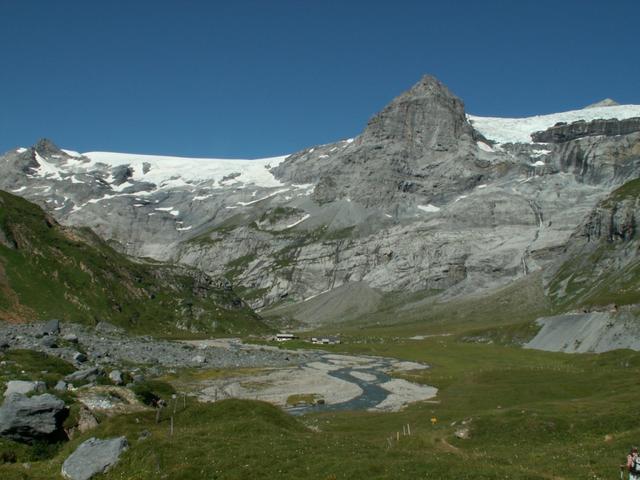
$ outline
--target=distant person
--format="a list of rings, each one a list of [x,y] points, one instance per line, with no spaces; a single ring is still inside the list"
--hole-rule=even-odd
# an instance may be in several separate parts
[[[640,480],[640,458],[638,455],[638,447],[633,447],[627,457],[627,462],[626,466],[629,473],[629,480]]]

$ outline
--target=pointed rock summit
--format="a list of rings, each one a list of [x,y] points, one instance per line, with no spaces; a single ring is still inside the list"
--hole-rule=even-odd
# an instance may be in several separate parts
[[[472,130],[466,119],[463,102],[450,92],[448,88],[433,76],[425,75],[413,87],[396,98],[380,112],[371,119],[362,135],[363,141],[380,142],[402,142],[409,150],[411,155],[423,155],[425,150],[450,150],[464,134],[471,136]]]
[[[35,151],[39,153],[40,155],[44,156],[48,156],[52,154],[56,154],[60,153],[59,147],[52,141],[46,138],[43,138],[38,141],[34,147]]]
[[[476,146],[472,127],[466,119],[463,102],[433,76],[426,75],[411,88],[394,99],[370,120],[363,133],[354,140],[319,146],[294,154],[272,171],[277,178],[294,183],[317,183],[312,199],[321,204],[341,199],[355,200],[366,207],[383,205],[387,208],[406,208],[414,202],[428,203],[465,190],[480,181],[483,174],[473,162]]]
[[[584,109],[585,109],[614,106],[619,106],[620,104],[614,100],[610,98],[606,98],[600,101],[589,105],[583,108]]]

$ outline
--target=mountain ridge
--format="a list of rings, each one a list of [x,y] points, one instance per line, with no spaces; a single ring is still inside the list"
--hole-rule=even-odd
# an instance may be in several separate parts
[[[123,252],[191,265],[214,276],[227,276],[254,309],[295,303],[354,282],[383,293],[437,291],[444,299],[498,289],[534,272],[548,271],[561,260],[561,253],[582,219],[612,191],[638,175],[640,164],[639,132],[617,128],[628,118],[640,115],[640,105],[607,106],[522,119],[500,119],[467,115],[462,102],[434,77],[426,76],[373,117],[358,137],[309,148],[282,158],[236,164],[216,160],[199,166],[185,159],[181,169],[175,158],[163,166],[162,158],[120,154],[71,154],[51,146],[8,152],[0,162],[1,186],[36,201],[63,223],[89,226]],[[612,125],[594,136],[577,129],[562,143],[536,142],[532,134],[552,131],[557,122],[594,122],[601,117]]]

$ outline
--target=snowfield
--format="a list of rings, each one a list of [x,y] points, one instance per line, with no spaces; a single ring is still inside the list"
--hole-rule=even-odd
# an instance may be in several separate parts
[[[484,117],[471,115],[466,116],[476,130],[488,139],[499,143],[533,143],[531,137],[534,132],[546,130],[559,122],[571,123],[580,120],[589,121],[599,119],[611,119],[616,118],[620,120],[635,117],[640,117],[640,105],[620,105],[614,106],[595,107],[558,113],[521,118]]]
[[[283,185],[274,178],[269,169],[278,166],[287,156],[283,156],[252,160],[193,158],[105,152],[88,152],[81,154],[90,160],[90,164],[84,164],[87,169],[91,170],[99,163],[115,167],[121,165],[130,165],[133,169],[133,180],[150,182],[160,185],[168,186],[172,183],[195,183],[208,180],[220,183],[224,178],[234,174],[234,179],[226,179],[224,184],[237,183],[252,184],[263,187],[278,187]],[[146,169],[144,163],[148,164]]]

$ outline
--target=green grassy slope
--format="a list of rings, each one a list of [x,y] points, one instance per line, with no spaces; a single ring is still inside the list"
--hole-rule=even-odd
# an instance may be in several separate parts
[[[266,327],[255,313],[250,309],[229,289],[215,283],[212,279],[190,269],[168,265],[137,262],[115,251],[88,229],[71,229],[60,226],[37,206],[19,197],[0,191],[0,320],[16,322],[54,318],[81,323],[93,324],[103,319],[136,332],[173,335],[182,331],[235,333],[265,331]]]
[[[108,418],[98,427],[65,445],[48,460],[33,461],[33,453],[8,442],[0,450],[16,453],[16,463],[0,464],[0,478],[55,479],[63,461],[80,442],[92,436],[103,437],[126,435],[131,445],[119,464],[104,479],[193,479],[200,478],[231,479],[277,478],[282,479],[504,479],[533,479],[618,478],[618,465],[640,434],[635,403],[640,393],[640,353],[621,351],[600,355],[566,355],[487,345],[461,343],[449,336],[419,340],[390,340],[382,344],[375,340],[340,346],[347,352],[383,354],[405,359],[432,362],[433,368],[404,376],[439,387],[437,401],[416,404],[401,412],[388,414],[360,412],[292,417],[263,402],[230,400],[205,405],[187,397],[185,409],[180,397],[174,421],[174,436],[170,435],[169,407],[158,425],[152,412]],[[454,433],[460,428],[469,428],[470,439],[458,439]],[[402,436],[402,430],[409,423],[412,436]],[[152,434],[146,440],[138,440],[145,429]],[[27,470],[22,465],[23,461],[32,462]]]

